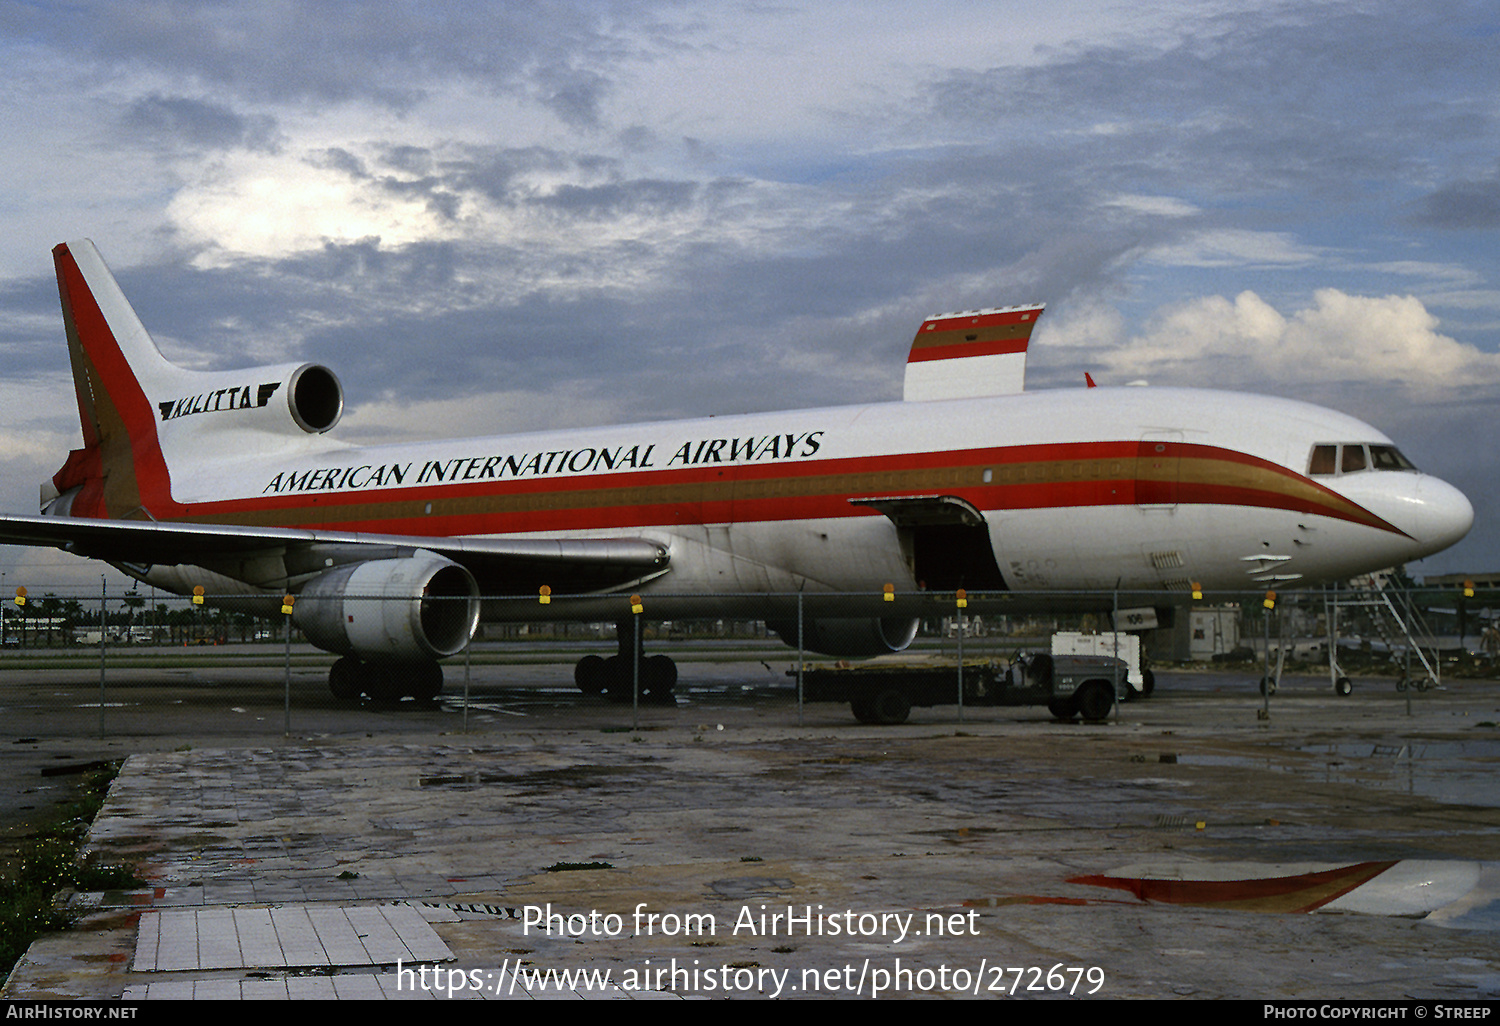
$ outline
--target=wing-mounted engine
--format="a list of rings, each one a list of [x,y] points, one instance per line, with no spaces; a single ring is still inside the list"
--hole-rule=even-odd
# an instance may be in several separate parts
[[[804,622],[802,630],[802,647],[826,655],[840,657],[869,657],[903,651],[915,638],[919,625],[918,619],[882,618],[812,618]],[[774,632],[787,644],[794,647],[798,646],[798,624],[794,621],[784,622],[768,622],[767,627]]]
[[[472,575],[459,564],[431,552],[421,551],[407,558],[370,560],[333,569],[309,581],[298,594],[293,613],[293,620],[313,644],[323,649],[367,661],[424,662],[456,654],[465,647],[477,625],[480,611],[479,589]]]

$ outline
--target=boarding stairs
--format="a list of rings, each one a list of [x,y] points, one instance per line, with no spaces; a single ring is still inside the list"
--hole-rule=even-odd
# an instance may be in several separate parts
[[[1388,573],[1375,573],[1354,578],[1342,585],[1335,585],[1325,589],[1325,607],[1327,615],[1330,677],[1335,689],[1342,694],[1348,694],[1349,684],[1338,663],[1337,626],[1340,610],[1358,610],[1363,612],[1365,622],[1384,645],[1392,660],[1396,659],[1398,651],[1404,650],[1407,657],[1396,683],[1397,690],[1404,691],[1409,685],[1423,691],[1440,685],[1440,665],[1433,633],[1404,590],[1393,586]],[[1421,671],[1414,678],[1410,665],[1412,656],[1420,663]],[[1427,639],[1431,647],[1429,652],[1418,641],[1419,637]]]

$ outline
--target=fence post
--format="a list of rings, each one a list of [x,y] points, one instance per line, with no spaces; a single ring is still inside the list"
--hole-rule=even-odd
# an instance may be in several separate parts
[[[803,675],[805,658],[804,647],[804,613],[803,592],[799,590],[797,594],[797,699],[798,721],[799,728],[803,726],[804,702]]]
[[[964,717],[964,611],[967,606],[966,590],[958,589],[956,593],[957,626],[958,644],[957,654],[958,722],[962,725]]]
[[[100,675],[99,698],[99,732],[101,739],[105,737],[106,664],[106,627],[107,577],[101,573],[100,637]]]
[[[284,736],[290,736],[290,680],[292,619],[294,596],[290,594],[284,594],[281,610],[286,619],[284,671]]]

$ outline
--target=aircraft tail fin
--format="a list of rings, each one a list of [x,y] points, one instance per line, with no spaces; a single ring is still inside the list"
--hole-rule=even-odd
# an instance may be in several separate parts
[[[148,391],[161,391],[178,370],[160,354],[92,242],[82,240],[55,246],[53,253],[84,442],[83,449],[74,450],[52,481],[58,494],[67,497],[68,513],[83,516],[151,519],[153,506],[170,500],[166,467],[162,455]]]
[[[1024,390],[1026,353],[1031,333],[1045,306],[1040,304],[935,315],[924,321],[913,342],[906,367],[903,398],[909,402],[1015,394]]]
[[[187,370],[169,362],[159,351],[91,240],[59,244],[53,251],[84,444],[72,452],[43,495],[47,513],[119,519],[170,519],[183,511],[173,494],[169,466],[203,457],[252,448],[260,451],[298,444],[333,427],[343,410],[342,388],[332,371],[314,364],[275,365],[228,372]],[[260,436],[249,446],[246,431]]]

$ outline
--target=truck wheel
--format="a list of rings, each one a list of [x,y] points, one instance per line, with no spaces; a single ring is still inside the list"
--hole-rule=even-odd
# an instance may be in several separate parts
[[[885,725],[897,725],[907,721],[911,707],[910,699],[901,691],[893,688],[889,688],[878,692],[874,699],[872,709],[876,722]]]
[[[1084,683],[1075,696],[1075,700],[1082,718],[1089,722],[1099,722],[1107,719],[1114,704],[1114,697],[1108,684],[1097,681]]]
[[[1053,717],[1061,721],[1071,721],[1077,714],[1076,704],[1070,699],[1053,699],[1048,701],[1048,708]]]
[[[860,723],[872,724],[877,722],[873,707],[872,697],[864,695],[850,699],[851,712]]]

